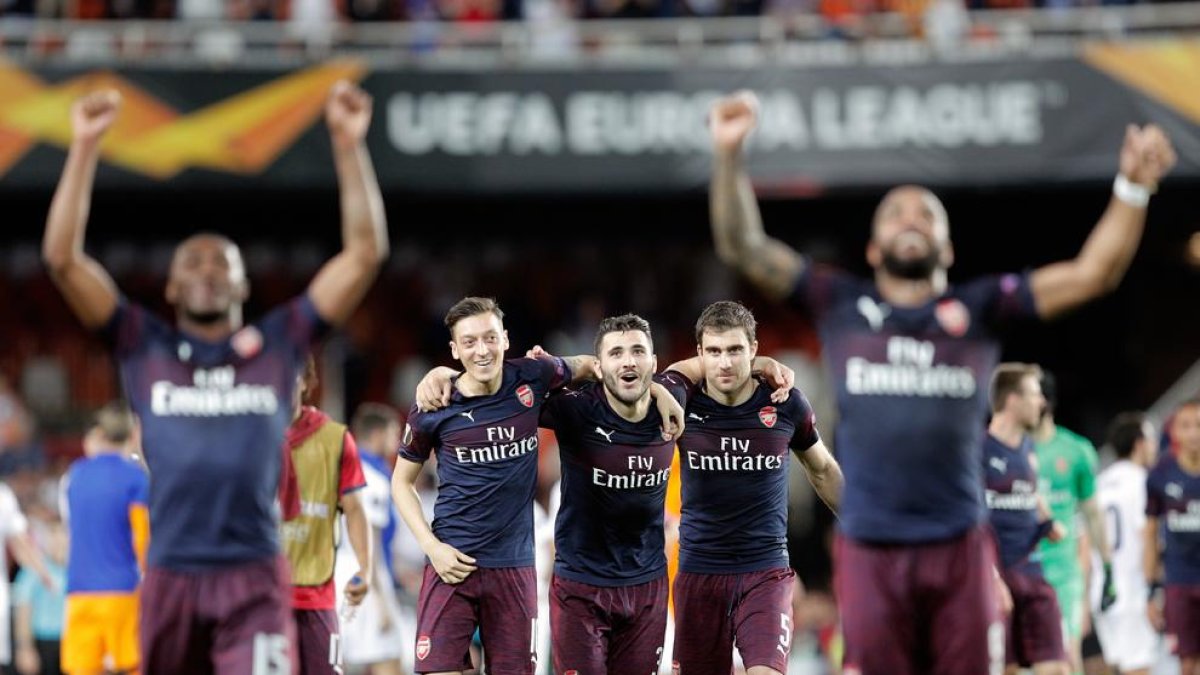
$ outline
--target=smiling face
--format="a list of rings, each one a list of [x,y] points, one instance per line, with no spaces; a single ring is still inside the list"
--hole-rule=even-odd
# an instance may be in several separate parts
[[[596,368],[606,390],[621,403],[633,405],[648,395],[650,384],[656,368],[656,360],[649,335],[640,330],[625,330],[604,333],[599,342]]]
[[[234,308],[240,306],[248,296],[249,290],[243,262],[238,247],[225,237],[209,234],[201,234],[188,238],[177,247],[172,261],[165,293],[167,301],[189,320],[199,324],[210,324],[229,319]]]
[[[452,337],[450,347],[453,357],[461,362],[464,370],[464,375],[484,385],[492,384],[501,377],[504,355],[509,346],[509,340],[500,318],[490,311],[465,317],[459,320],[450,328]]]
[[[884,197],[876,211],[872,226],[872,236],[867,249],[868,262],[875,269],[883,269],[894,276],[905,279],[922,280],[931,278],[936,271],[947,269],[953,263],[953,251],[949,237],[948,219],[942,203],[928,190],[915,186],[902,186],[892,190]]]

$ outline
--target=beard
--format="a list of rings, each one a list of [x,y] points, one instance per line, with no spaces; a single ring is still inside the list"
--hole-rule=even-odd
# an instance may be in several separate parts
[[[650,375],[648,374],[639,380],[640,387],[631,392],[620,389],[622,382],[616,374],[604,373],[603,379],[603,383],[606,389],[618,400],[627,405],[632,405],[636,403],[645,395],[649,388],[650,382]]]
[[[940,253],[932,246],[926,255],[919,257],[907,259],[901,259],[892,252],[885,252],[883,256],[883,267],[889,274],[902,279],[918,281],[930,278],[939,266]]]

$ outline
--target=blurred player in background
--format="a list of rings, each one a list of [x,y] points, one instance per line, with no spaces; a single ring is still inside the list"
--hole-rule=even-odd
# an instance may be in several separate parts
[[[750,373],[757,353],[756,322],[752,313],[740,303],[724,301],[707,306],[696,323],[696,340],[703,376],[687,404],[687,428],[679,441],[682,482],[679,571],[674,588],[675,619],[674,668],[679,675],[728,675],[732,668],[735,643],[749,675],[781,675],[786,672],[793,631],[793,589],[798,584],[788,561],[787,530],[789,448],[796,453],[818,494],[835,513],[842,486],[841,470],[819,438],[811,405],[800,391],[792,388],[786,401],[774,402],[771,386]]]
[[[410,630],[405,636],[401,630],[401,618],[392,574],[391,551],[396,521],[391,495],[391,468],[387,460],[399,447],[401,436],[401,422],[398,413],[391,407],[376,403],[364,403],[355,411],[351,424],[351,430],[358,442],[366,486],[359,494],[371,531],[374,555],[374,574],[370,581],[371,591],[356,610],[348,609],[344,597],[340,602],[344,618],[342,626],[342,656],[348,672],[353,668],[364,668],[372,675],[402,675],[401,654],[410,651],[414,638]],[[338,550],[338,580],[348,580],[358,567],[350,547],[343,541]]]
[[[1165,608],[1162,597],[1151,598],[1147,612],[1157,629],[1165,628],[1167,643],[1180,658],[1181,675],[1200,675],[1200,401],[1189,401],[1176,412],[1172,432],[1179,451],[1175,456],[1165,455],[1150,472],[1146,484],[1146,523],[1144,531],[1144,576],[1152,589],[1165,588]]]
[[[1112,575],[1112,555],[1101,510],[1095,498],[1095,474],[1098,458],[1090,441],[1055,423],[1054,414],[1058,404],[1057,382],[1051,373],[1043,371],[1041,385],[1046,404],[1042,418],[1033,435],[1038,463],[1039,485],[1048,502],[1054,520],[1067,528],[1063,540],[1053,542],[1045,538],[1040,545],[1041,559],[1046,578],[1055,590],[1062,612],[1069,659],[1073,673],[1081,673],[1083,666],[1080,651],[1085,611],[1085,578],[1080,559],[1080,539],[1078,534],[1076,512],[1081,513],[1087,526],[1087,541],[1096,551],[1099,561],[1093,573],[1097,575],[1104,590],[1101,603],[1101,611],[1107,610],[1118,598]]]
[[[1096,496],[1100,510],[1107,515],[1110,541],[1113,549],[1112,577],[1116,587],[1116,602],[1106,610],[1102,606],[1102,587],[1097,577],[1090,590],[1094,629],[1101,644],[1105,661],[1125,675],[1149,675],[1158,657],[1158,636],[1147,615],[1148,590],[1143,571],[1143,532],[1146,521],[1146,479],[1157,458],[1157,441],[1153,427],[1144,414],[1133,412],[1120,414],[1109,427],[1107,442],[1115,451],[1117,460],[1097,477]]]
[[[65,566],[68,546],[67,531],[61,522],[54,521],[47,524],[45,531],[46,567],[53,581],[49,587],[40,581],[32,570],[23,567],[14,580],[13,595],[15,658],[16,670],[22,675],[57,675],[61,673],[61,643],[64,620],[66,584]]]
[[[1176,161],[1169,141],[1158,127],[1128,128],[1120,153],[1114,195],[1077,257],[1020,275],[988,276],[953,287],[946,274],[954,259],[946,210],[934,194],[916,185],[889,190],[876,210],[866,253],[874,278],[862,279],[816,264],[765,232],[740,149],[757,122],[757,100],[744,92],[716,102],[710,117],[715,160],[709,200],[717,255],[743,273],[767,296],[809,312],[815,319],[836,389],[840,417],[835,446],[846,477],[836,547],[835,583],[843,615],[846,669],[868,675],[933,675],[989,672],[1003,655],[987,635],[1000,622],[993,552],[987,542],[980,458],[987,381],[1000,353],[996,328],[1019,318],[1053,318],[1116,287],[1128,268],[1141,238],[1149,196]],[[897,568],[919,570],[912,575],[896,575]],[[916,613],[929,619],[915,625],[910,618]]]
[[[139,587],[145,567],[150,528],[148,513],[148,478],[143,467],[130,456],[139,450],[138,426],[130,410],[120,403],[111,403],[98,410],[94,424],[83,439],[84,458],[74,462],[63,479],[60,510],[69,527],[66,616],[62,646],[62,669],[73,675],[94,675],[108,671],[133,672],[139,668]]]
[[[358,493],[366,484],[355,440],[346,428],[315,407],[304,403],[312,400],[318,384],[316,361],[310,354],[297,381],[293,401],[294,419],[286,434],[285,447],[292,460],[301,507],[301,514],[282,525],[283,549],[291,567],[293,612],[296,623],[300,675],[340,675],[341,658],[340,637],[334,581],[335,549],[341,526],[341,513],[345,516],[346,536],[358,562],[358,569],[344,586],[343,593],[349,605],[358,606],[366,595],[373,570],[371,530]]]
[[[32,540],[28,532],[28,522],[19,505],[15,496],[6,483],[0,480],[0,569],[7,571],[8,567],[7,552],[11,552],[17,563],[24,569],[32,570],[37,576],[40,583],[47,587],[53,587],[55,583],[39,550]],[[8,666],[12,660],[12,649],[10,619],[10,583],[8,573],[0,574],[0,666]]]
[[[275,497],[279,484],[284,435],[292,416],[292,393],[305,356],[330,325],[345,323],[370,286],[389,250],[382,201],[364,141],[373,108],[370,97],[354,85],[342,81],[333,87],[325,110],[340,191],[343,249],[320,269],[305,293],[247,326],[241,311],[250,291],[238,246],[219,234],[195,234],[176,247],[164,295],[176,312],[174,326],[120,295],[108,273],[82,249],[102,137],[118,117],[120,100],[115,90],[92,93],[76,103],[71,112],[73,136],[64,170],[53,200],[43,240],[43,256],[51,277],[85,327],[102,333],[115,351],[127,396],[142,425],[143,446],[151,477],[150,500],[151,540],[141,613],[142,669],[155,673],[215,672],[224,675],[291,673],[295,659],[287,564],[279,554]]]
[[[1031,434],[1037,426],[1045,404],[1039,381],[1042,371],[1036,366],[1017,363],[1002,363],[996,368],[991,385],[992,417],[983,447],[983,469],[985,474],[986,500],[999,551],[1003,579],[1011,593],[1013,607],[1008,619],[1006,658],[1006,670],[1014,675],[1019,667],[1032,667],[1034,675],[1066,675],[1067,665],[1062,629],[1062,616],[1054,591],[1045,578],[1037,548],[1040,539],[1062,540],[1066,529],[1054,520],[1038,488],[1036,461]]]

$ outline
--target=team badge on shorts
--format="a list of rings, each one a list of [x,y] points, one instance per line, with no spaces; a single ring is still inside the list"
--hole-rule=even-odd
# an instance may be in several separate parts
[[[424,660],[429,654],[431,650],[431,641],[430,637],[426,635],[419,636],[416,646],[416,656],[418,660]]]
[[[961,337],[967,332],[970,322],[969,313],[961,301],[952,298],[939,301],[935,309],[935,316],[938,322],[947,333],[954,337]]]
[[[528,408],[532,407],[534,400],[533,391],[529,385],[525,384],[520,386],[516,391],[516,394],[521,404]]]
[[[775,425],[778,417],[776,408],[772,406],[766,406],[759,410],[758,416],[763,425],[769,428],[773,428]]]
[[[263,337],[260,331],[251,325],[240,330],[233,335],[231,339],[231,345],[233,349],[241,358],[246,359],[250,358],[256,355],[261,351],[263,344]]]

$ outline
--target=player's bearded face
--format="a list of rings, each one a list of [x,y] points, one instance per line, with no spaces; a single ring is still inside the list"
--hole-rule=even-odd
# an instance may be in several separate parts
[[[180,246],[172,262],[167,290],[167,300],[180,308],[189,319],[198,323],[213,323],[225,319],[234,305],[243,302],[248,292],[244,266],[238,249],[224,240],[214,237],[197,237],[186,242]]]
[[[920,188],[906,187],[894,190],[882,202],[875,216],[872,246],[878,250],[878,261],[889,274],[902,279],[921,280],[928,279],[938,269],[949,265],[949,233],[944,210],[938,200],[929,192]]]
[[[599,361],[603,384],[610,394],[623,403],[629,405],[635,404],[648,394],[656,363],[649,338],[643,331],[625,331],[619,333],[615,332],[606,334],[601,341]]]
[[[1177,412],[1172,425],[1172,437],[1182,452],[1200,452],[1200,405],[1187,405]]]
[[[502,376],[502,368],[505,352],[509,346],[508,337],[500,319],[494,313],[489,312],[464,318],[453,326],[454,339],[451,343],[452,355],[462,363],[466,375],[482,383],[489,383]]]
[[[720,331],[704,330],[699,350],[704,368],[706,384],[709,389],[714,389],[723,394],[730,394],[739,390],[749,382],[751,376],[752,364],[758,343],[750,341],[746,331],[740,328],[735,328],[730,330]]]

